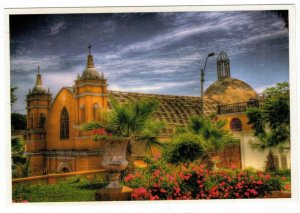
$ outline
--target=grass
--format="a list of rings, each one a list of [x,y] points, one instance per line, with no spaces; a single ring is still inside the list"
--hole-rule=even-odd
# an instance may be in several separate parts
[[[13,200],[16,201],[21,202],[22,200],[26,200],[30,202],[69,202],[90,201],[94,201],[95,193],[98,190],[103,187],[107,184],[101,177],[93,181],[90,181],[86,179],[78,177],[74,177],[66,180],[67,181],[60,182],[56,184],[50,185],[40,185],[20,184],[13,187]]]

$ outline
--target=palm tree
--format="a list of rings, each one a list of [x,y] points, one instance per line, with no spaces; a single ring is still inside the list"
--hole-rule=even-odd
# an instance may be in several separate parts
[[[190,118],[190,122],[188,126],[188,131],[201,136],[204,140],[206,142],[205,145],[207,152],[213,155],[216,154],[222,150],[223,150],[226,145],[234,144],[237,142],[237,138],[236,140],[231,133],[223,128],[225,126],[226,122],[225,120],[219,120],[215,122],[213,122],[207,118],[198,116],[196,117],[192,117]]]
[[[104,128],[107,132],[109,134],[120,137],[126,137],[130,138],[127,148],[127,158],[129,162],[132,161],[132,142],[135,141],[141,143],[143,143],[147,153],[152,154],[153,151],[160,149],[163,145],[162,143],[158,141],[157,136],[159,132],[159,127],[162,127],[162,124],[157,122],[153,118],[155,112],[158,108],[158,101],[154,99],[140,100],[131,99],[122,104],[112,97],[110,97],[110,101],[113,109],[114,110],[103,113],[103,117],[102,121],[96,122],[91,122],[84,125],[83,129],[87,130],[91,130],[100,128]]]
[[[194,116],[190,118],[190,121],[185,131],[199,136],[201,136],[204,142],[203,146],[207,153],[204,157],[204,161],[208,164],[209,169],[212,165],[211,157],[216,155],[225,148],[225,146],[237,143],[237,139],[228,131],[223,128],[227,122],[224,120],[211,121],[213,120],[208,118],[198,116]],[[184,130],[181,130],[181,133],[184,132]]]
[[[285,146],[285,144],[283,143],[278,143],[277,136],[271,131],[267,131],[263,134],[258,134],[257,136],[259,140],[257,141],[253,141],[255,140],[250,141],[251,148],[264,152],[264,151],[268,151],[267,159],[266,161],[265,170],[269,172],[273,172],[277,170],[274,160],[274,152],[282,152],[285,150],[289,150],[289,147]]]

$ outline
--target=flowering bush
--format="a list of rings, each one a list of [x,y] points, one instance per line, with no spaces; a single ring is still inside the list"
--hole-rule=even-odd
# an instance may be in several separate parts
[[[111,133],[108,133],[104,128],[100,128],[92,131],[94,141],[98,141],[112,139],[116,139],[120,137],[115,136]]]
[[[263,198],[270,194],[272,190],[282,190],[281,182],[279,178],[273,177],[269,174],[258,172],[233,171],[223,171],[215,172],[207,170],[203,165],[197,166],[193,165],[190,168],[183,172],[172,172],[157,168],[155,170],[147,168],[128,175],[124,179],[125,184],[133,188],[132,198],[135,200],[176,200],[199,199],[225,199],[248,198]]]

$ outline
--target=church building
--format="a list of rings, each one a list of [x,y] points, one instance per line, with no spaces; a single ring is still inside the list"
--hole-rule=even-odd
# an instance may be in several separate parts
[[[112,110],[109,101],[109,95],[113,96],[118,102],[123,102],[130,98],[139,99],[156,98],[159,102],[159,108],[156,113],[156,118],[166,124],[160,135],[160,140],[167,140],[174,133],[176,126],[186,126],[191,115],[201,115],[201,97],[165,95],[125,92],[108,90],[108,83],[103,73],[99,73],[95,68],[90,45],[86,67],[80,76],[79,74],[71,87],[63,87],[53,99],[51,92],[43,86],[41,74],[39,66],[34,87],[27,95],[27,119],[26,154],[29,160],[31,172],[35,175],[40,174],[62,172],[69,172],[100,169],[100,163],[102,158],[101,143],[94,142],[88,132],[83,131],[79,128],[83,123],[100,120],[101,111]],[[219,166],[229,166],[233,164],[240,168],[252,167],[258,169],[263,169],[266,154],[251,149],[249,142],[256,139],[253,135],[251,127],[247,122],[246,108],[253,103],[258,107],[261,102],[256,92],[247,84],[240,80],[231,78],[230,62],[226,53],[222,51],[219,55],[217,61],[217,67],[218,79],[205,91],[204,102],[204,112],[207,116],[212,113],[217,113],[218,118],[228,120],[226,128],[231,130],[240,141],[238,145],[225,149],[221,155]],[[290,158],[289,153],[276,155],[279,168],[290,168]],[[137,158],[144,154],[136,151],[132,154]]]

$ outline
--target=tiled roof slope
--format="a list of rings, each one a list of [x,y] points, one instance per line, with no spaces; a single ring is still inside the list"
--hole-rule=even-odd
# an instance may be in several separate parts
[[[187,124],[189,117],[193,115],[201,115],[201,97],[183,96],[164,95],[158,94],[153,94],[137,93],[129,92],[111,91],[107,91],[110,95],[120,102],[123,102],[129,99],[139,99],[156,98],[159,102],[159,108],[156,114],[156,118],[161,121],[165,122],[169,126],[174,126],[183,125]],[[216,112],[217,106],[216,102],[210,99],[205,98],[204,111],[206,115]]]

